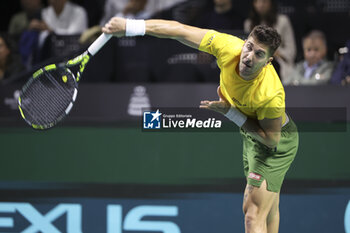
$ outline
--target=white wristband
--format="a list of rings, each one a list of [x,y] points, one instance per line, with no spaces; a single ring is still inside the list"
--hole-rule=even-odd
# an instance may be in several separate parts
[[[128,37],[135,36],[141,36],[145,35],[146,29],[145,21],[144,20],[140,20],[128,19],[126,21],[126,29],[125,36],[130,36]]]
[[[225,118],[226,117],[237,125],[237,126],[242,127],[242,125],[246,122],[247,118],[247,116],[240,112],[238,109],[234,108],[231,107],[227,113],[225,114]]]

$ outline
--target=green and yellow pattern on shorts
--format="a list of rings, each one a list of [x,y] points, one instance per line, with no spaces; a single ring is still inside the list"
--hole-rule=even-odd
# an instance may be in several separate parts
[[[244,172],[247,179],[247,183],[259,188],[264,179],[267,183],[267,190],[273,192],[279,192],[281,188],[285,175],[294,159],[298,149],[299,138],[297,128],[294,122],[289,117],[289,122],[284,126],[282,128],[280,141],[277,147],[274,149],[269,148],[263,144],[254,139],[243,130],[241,128],[240,132],[243,138],[243,158]]]

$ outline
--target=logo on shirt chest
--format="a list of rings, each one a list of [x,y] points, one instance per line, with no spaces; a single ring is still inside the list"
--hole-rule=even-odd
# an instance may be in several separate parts
[[[232,97],[232,99],[236,105],[237,104],[239,106],[244,107],[248,106],[247,105],[243,103],[243,104],[238,100],[236,98]]]

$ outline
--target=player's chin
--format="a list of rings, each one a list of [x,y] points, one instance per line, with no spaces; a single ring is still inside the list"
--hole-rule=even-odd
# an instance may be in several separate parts
[[[250,75],[250,71],[248,70],[249,69],[243,68],[239,70],[241,76],[246,76]]]

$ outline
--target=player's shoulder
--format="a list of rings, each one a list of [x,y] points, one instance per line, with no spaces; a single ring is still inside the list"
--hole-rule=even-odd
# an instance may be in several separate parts
[[[232,45],[237,45],[242,46],[244,44],[244,40],[243,40],[237,36],[230,34],[226,33],[222,33],[224,38],[230,43],[227,44]]]
[[[219,43],[222,43],[226,45],[223,48],[223,50],[227,50],[225,51],[230,54],[235,56],[240,53],[244,43],[244,40],[234,35],[226,33],[220,33],[219,36]]]
[[[207,36],[210,41],[212,41],[215,39],[216,42],[219,43],[225,43],[230,42],[230,44],[233,43],[244,43],[244,41],[238,37],[234,35],[222,32],[221,32],[214,30],[210,30],[207,32]]]
[[[265,101],[269,101],[276,97],[284,99],[285,95],[285,93],[284,88],[280,79],[276,71],[273,66],[270,64],[266,66],[265,75],[262,80],[263,84],[262,86],[261,84],[261,92],[264,97],[265,95]]]

